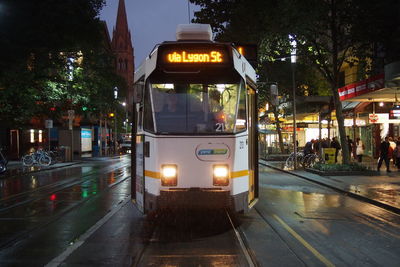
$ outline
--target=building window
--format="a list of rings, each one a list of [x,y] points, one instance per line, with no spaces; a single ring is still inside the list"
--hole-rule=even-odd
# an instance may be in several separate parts
[[[30,143],[34,143],[35,141],[34,135],[34,131],[32,128],[30,131]]]
[[[42,130],[39,130],[38,142],[41,143],[42,143],[43,139],[43,137]]]

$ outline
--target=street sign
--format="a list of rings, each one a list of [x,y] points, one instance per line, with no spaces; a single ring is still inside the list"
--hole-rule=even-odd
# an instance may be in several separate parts
[[[68,117],[70,120],[75,118],[74,117],[75,111],[73,110],[68,110]]]
[[[49,129],[53,128],[53,120],[45,120],[45,128]]]

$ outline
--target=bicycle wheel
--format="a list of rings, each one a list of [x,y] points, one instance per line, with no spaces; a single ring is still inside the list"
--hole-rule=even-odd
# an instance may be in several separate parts
[[[6,165],[7,164],[0,163],[0,174],[3,173],[7,170]]]
[[[315,163],[316,157],[316,155],[312,154],[312,157],[311,155],[307,162],[307,167],[313,167]]]
[[[32,166],[34,162],[34,160],[32,156],[33,155],[25,155],[24,157],[23,155],[22,161],[24,166]]]
[[[51,157],[46,154],[43,154],[39,159],[39,164],[45,166],[49,166],[51,163]]]

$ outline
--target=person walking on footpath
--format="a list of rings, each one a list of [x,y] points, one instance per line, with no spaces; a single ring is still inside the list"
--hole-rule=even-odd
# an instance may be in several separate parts
[[[351,137],[347,136],[346,136],[348,148],[349,150],[349,155],[350,159],[353,158],[353,147],[354,143],[353,145],[353,140],[349,138]]]
[[[337,159],[338,153],[341,148],[341,146],[339,142],[337,140],[335,136],[334,138],[333,136],[332,141],[330,145],[331,148],[335,148],[335,163],[337,163]]]
[[[383,161],[385,161],[387,172],[391,172],[389,168],[389,151],[390,145],[388,137],[385,137],[384,141],[380,144],[380,157],[378,163],[377,169],[379,172]]]
[[[357,138],[356,141],[356,153],[358,162],[362,163],[362,157],[364,153],[365,147],[363,143],[360,138]]]
[[[396,145],[396,147],[393,152],[395,160],[395,163],[399,171],[400,171],[400,143],[399,141]]]

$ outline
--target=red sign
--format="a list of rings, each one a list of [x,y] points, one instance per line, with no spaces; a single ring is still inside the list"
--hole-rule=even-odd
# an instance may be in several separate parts
[[[341,101],[373,91],[383,88],[384,88],[384,74],[380,74],[365,80],[347,85],[338,89],[339,95]]]

